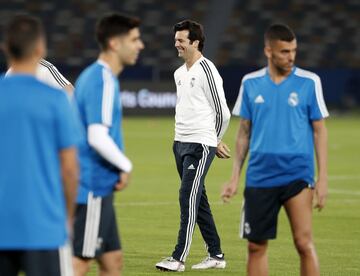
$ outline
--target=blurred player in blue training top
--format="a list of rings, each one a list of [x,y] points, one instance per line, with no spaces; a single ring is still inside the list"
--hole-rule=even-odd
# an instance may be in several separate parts
[[[324,207],[327,194],[327,131],[324,119],[329,115],[324,101],[320,78],[313,73],[294,66],[297,47],[296,37],[291,29],[285,25],[276,24],[269,27],[265,34],[265,46],[264,51],[268,61],[268,67],[244,76],[237,101],[233,110],[233,114],[241,117],[236,144],[236,152],[231,179],[224,188],[222,195],[225,202],[237,192],[240,174],[248,151],[250,152],[244,195],[244,203],[240,233],[242,237],[248,239],[248,254],[247,269],[248,275],[268,275],[268,267],[267,254],[268,240],[276,238],[277,219],[280,208],[284,206],[291,226],[294,242],[301,260],[301,275],[319,275],[319,266],[312,236],[312,205],[314,194],[316,199],[315,207],[320,210]],[[314,181],[314,146],[315,148],[318,172],[317,181]]]
[[[91,260],[95,259],[99,262],[101,275],[121,275],[122,257],[121,246],[116,223],[115,211],[113,205],[113,194],[114,190],[120,191],[127,186],[132,168],[132,163],[124,154],[123,138],[121,126],[122,122],[122,111],[119,92],[119,83],[117,77],[122,71],[126,65],[134,65],[140,52],[144,47],[140,37],[139,27],[140,23],[139,19],[119,14],[112,14],[102,18],[98,23],[96,29],[96,36],[101,51],[97,61],[83,71],[76,83],[74,97],[82,124],[84,139],[79,149],[81,169],[81,179],[76,211],[74,244],[75,268],[77,275],[85,275],[89,269]]]
[[[27,276],[73,275],[70,249],[66,244],[68,240],[67,228],[72,224],[77,187],[77,166],[75,145],[76,141],[76,132],[70,105],[66,95],[63,91],[51,87],[37,80],[35,74],[38,63],[46,54],[44,31],[41,22],[35,18],[25,15],[14,17],[5,30],[5,48],[8,62],[12,69],[12,75],[0,80],[0,123],[2,131],[0,137],[0,219],[1,223],[0,232],[0,275],[13,276],[24,270]]]

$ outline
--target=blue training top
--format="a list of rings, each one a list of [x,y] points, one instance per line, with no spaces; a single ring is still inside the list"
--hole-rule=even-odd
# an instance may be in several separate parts
[[[80,118],[83,137],[79,150],[81,172],[80,175],[80,186],[77,203],[86,203],[89,192],[92,192],[94,196],[106,196],[113,192],[114,186],[119,181],[119,169],[114,166],[103,158],[88,144],[87,137],[88,126],[92,124],[103,124],[109,128],[109,134],[120,149],[123,150],[123,143],[121,126],[122,118],[122,113],[119,92],[119,83],[116,77],[112,73],[108,65],[103,62],[98,60],[83,71],[76,82],[74,98]]]
[[[8,77],[0,79],[0,124],[1,128],[0,143],[0,162],[1,166],[0,175],[0,250],[15,249],[55,249],[65,244],[67,239],[65,202],[61,175],[59,151],[76,145],[76,133],[71,106],[65,92],[51,87],[38,81],[35,77],[29,75],[15,74]]]
[[[282,83],[276,84],[271,80],[267,68],[245,75],[242,81],[238,98],[233,110],[233,114],[251,121],[250,154],[246,178],[246,187],[269,187],[286,185],[297,180],[302,180],[312,185],[314,184],[314,147],[312,121],[322,119],[329,116],[324,100],[320,78],[314,73],[294,67],[290,75]]]

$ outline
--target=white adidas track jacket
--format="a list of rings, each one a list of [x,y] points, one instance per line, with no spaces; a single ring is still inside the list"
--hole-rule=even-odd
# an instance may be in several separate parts
[[[197,143],[204,144],[209,146],[216,147],[222,138],[228,126],[230,118],[230,113],[226,101],[223,88],[223,82],[221,77],[213,63],[202,55],[192,66],[188,71],[185,64],[178,68],[174,74],[175,83],[177,88],[177,99],[175,121],[175,141]]]

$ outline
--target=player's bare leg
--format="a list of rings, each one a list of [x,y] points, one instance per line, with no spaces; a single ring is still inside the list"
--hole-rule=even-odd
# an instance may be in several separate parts
[[[320,275],[319,270],[319,265],[317,256],[315,248],[313,241],[312,232],[312,208],[313,190],[309,189],[304,189],[301,193],[290,199],[284,204],[290,223],[294,241],[294,243],[301,260],[301,265],[300,270],[302,276],[315,276]]]
[[[266,241],[262,241],[256,242],[248,241],[248,250],[247,271],[247,275],[250,276],[267,276],[268,274],[268,265],[267,250],[268,242]]]
[[[121,276],[122,267],[123,265],[123,256],[122,251],[118,250],[114,251],[113,251],[105,253],[100,257],[98,261],[100,266],[100,276]]]
[[[76,257],[73,257],[74,275],[77,276],[86,276],[87,272],[90,270],[90,266],[92,261],[91,259],[84,259]]]

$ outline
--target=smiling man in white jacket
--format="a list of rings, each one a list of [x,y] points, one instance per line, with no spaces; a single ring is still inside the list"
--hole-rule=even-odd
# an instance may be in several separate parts
[[[174,25],[175,45],[179,56],[186,62],[174,72],[174,76],[177,92],[177,99],[175,121],[175,139],[173,147],[177,168],[181,181],[179,198],[181,214],[180,228],[178,236],[178,241],[172,256],[156,264],[157,269],[169,271],[185,271],[184,263],[189,253],[194,229],[197,222],[207,247],[209,256],[200,263],[191,267],[195,269],[225,268],[226,264],[220,245],[220,241],[207,197],[204,183],[207,172],[216,154],[220,158],[230,158],[229,149],[221,140],[228,126],[230,115],[226,102],[221,77],[213,63],[202,55],[202,50],[204,43],[203,29],[201,25],[191,20],[186,20]]]

